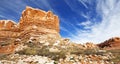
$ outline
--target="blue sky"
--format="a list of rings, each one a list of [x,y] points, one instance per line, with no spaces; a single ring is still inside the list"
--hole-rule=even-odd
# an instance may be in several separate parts
[[[83,43],[91,41],[91,42],[95,43],[99,43],[109,38],[117,36],[119,37],[120,35],[120,9],[119,11],[120,5],[120,1],[118,0],[83,0],[1,0],[0,5],[0,20],[4,20],[2,19],[8,20],[12,20],[16,22],[18,22],[21,15],[21,13],[25,8],[26,6],[30,6],[34,8],[38,8],[46,11],[50,10],[55,14],[59,16],[60,20],[60,32],[61,36],[65,38],[69,38],[77,43]]]

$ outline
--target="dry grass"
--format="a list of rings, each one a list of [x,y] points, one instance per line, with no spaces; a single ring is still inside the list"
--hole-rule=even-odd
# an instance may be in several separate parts
[[[112,50],[108,50],[108,52],[110,52],[116,57],[110,60],[111,61],[112,61],[116,64],[120,62],[120,49],[116,49]]]

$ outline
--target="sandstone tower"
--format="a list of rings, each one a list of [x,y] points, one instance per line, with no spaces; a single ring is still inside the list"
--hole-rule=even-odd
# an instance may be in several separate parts
[[[25,29],[29,26],[35,26],[49,29],[56,30],[58,33],[59,31],[59,21],[58,16],[54,15],[51,11],[46,12],[41,10],[30,8],[32,7],[26,7],[26,8],[22,13],[22,17],[20,19],[20,24],[19,22],[20,28],[21,29]]]

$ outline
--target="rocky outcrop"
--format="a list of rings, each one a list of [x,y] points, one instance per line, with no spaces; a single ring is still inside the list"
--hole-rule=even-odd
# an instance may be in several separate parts
[[[119,45],[120,47],[120,38],[118,37],[114,37],[110,39],[103,42],[97,45],[101,48],[112,49],[120,49]]]
[[[85,48],[86,49],[92,49],[97,48],[97,45],[90,42],[88,42],[83,45]]]
[[[9,20],[0,20],[0,30],[10,30],[15,29],[17,24],[13,21]]]
[[[19,27],[20,25],[20,29],[24,29],[23,30],[27,28],[29,27],[27,26],[31,26],[35,28],[40,27],[49,29],[56,30],[58,33],[59,31],[59,21],[58,16],[54,15],[51,11],[46,12],[41,10],[30,8],[32,7],[26,7],[26,9],[22,12],[22,16],[20,20]]]
[[[3,54],[5,52],[7,52],[15,50],[11,47],[13,46],[15,49],[14,45],[11,46],[10,46],[11,44],[9,43],[14,43],[16,38],[20,38],[23,41],[28,38],[32,37],[33,36],[45,34],[51,34],[56,35],[53,37],[57,37],[61,36],[59,34],[59,20],[58,16],[54,15],[51,11],[46,12],[41,10],[32,8],[30,7],[26,7],[26,8],[22,13],[20,20],[18,23],[18,24],[13,21],[9,20],[0,20],[0,52],[1,54],[3,50],[4,50]],[[3,45],[5,42],[5,46]],[[8,50],[5,51],[5,48],[6,49]]]
[[[3,37],[1,38],[6,37],[17,37],[19,34],[19,32],[17,32],[17,25],[14,21],[8,20],[0,20],[0,38]]]
[[[22,34],[20,33],[24,34],[22,33],[27,32],[33,30],[37,30],[34,32],[38,31],[44,33],[59,33],[59,21],[58,16],[54,15],[51,11],[46,12],[41,10],[32,8],[30,7],[25,7],[27,8],[23,11],[22,16],[20,19],[19,23],[17,25],[14,21],[8,20],[0,20],[0,37],[20,37],[18,36]]]
[[[13,42],[12,44],[1,47],[3,46],[0,46],[0,55],[3,54],[4,55],[5,54],[9,54],[14,53],[16,46],[16,44],[15,46]]]

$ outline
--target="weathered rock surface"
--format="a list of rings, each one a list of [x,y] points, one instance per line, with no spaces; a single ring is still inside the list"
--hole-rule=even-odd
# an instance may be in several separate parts
[[[46,12],[41,10],[30,8],[32,7],[25,7],[27,8],[23,11],[22,16],[20,20],[19,27],[20,25],[20,29],[25,29],[29,27],[27,26],[31,26],[35,28],[40,27],[50,29],[57,30],[55,31],[59,32],[59,21],[58,16],[54,15],[51,11]]]
[[[114,37],[110,39],[105,41],[102,43],[98,44],[99,47],[109,49],[120,49],[120,38],[118,37]]]
[[[36,32],[47,33],[59,33],[59,21],[58,16],[54,15],[51,11],[46,12],[38,9],[34,9],[30,7],[25,7],[27,8],[23,11],[22,16],[20,19],[19,23],[17,25],[14,21],[8,20],[0,20],[0,37],[17,37],[25,32],[36,30]]]
[[[41,10],[30,8],[32,7],[26,7],[26,9],[22,12],[22,16],[20,19],[19,23],[17,25],[15,22],[8,20],[1,20],[0,23],[0,64],[114,64],[114,62],[110,60],[114,58],[115,57],[111,54],[113,53],[109,53],[105,50],[101,50],[94,44],[90,42],[87,43],[83,45],[71,42],[69,39],[65,39],[60,37],[59,32],[59,20],[57,16],[55,15],[50,11],[46,12]],[[102,47],[107,46],[111,46],[111,44],[115,47],[116,45],[113,44],[113,42],[120,42],[120,38],[116,38],[109,41],[106,41],[107,43],[107,45],[101,44],[98,46]],[[110,41],[111,43],[110,44],[109,44]]]
[[[8,20],[0,20],[0,30],[10,30],[15,29],[16,25],[17,25],[14,21]]]
[[[52,34],[56,35],[53,37],[60,37],[59,32],[59,20],[58,16],[54,15],[51,11],[46,12],[41,10],[32,8],[30,7],[26,7],[26,8],[22,13],[20,20],[18,24],[13,21],[9,20],[0,20],[0,52],[1,54],[3,49],[4,51],[3,53],[14,49],[12,48],[15,48],[15,45],[13,44],[12,46],[14,47],[10,47],[8,46],[12,44],[11,43],[15,43],[15,39],[18,38],[19,38],[23,41],[25,39],[29,38],[33,36],[45,34]],[[9,49],[7,50],[5,51],[5,49]]]
[[[97,48],[97,45],[90,42],[87,42],[87,43],[83,45],[86,49],[90,49]]]
[[[0,20],[0,37],[15,37],[19,35],[17,31],[16,33],[17,25],[14,21],[8,20]]]

